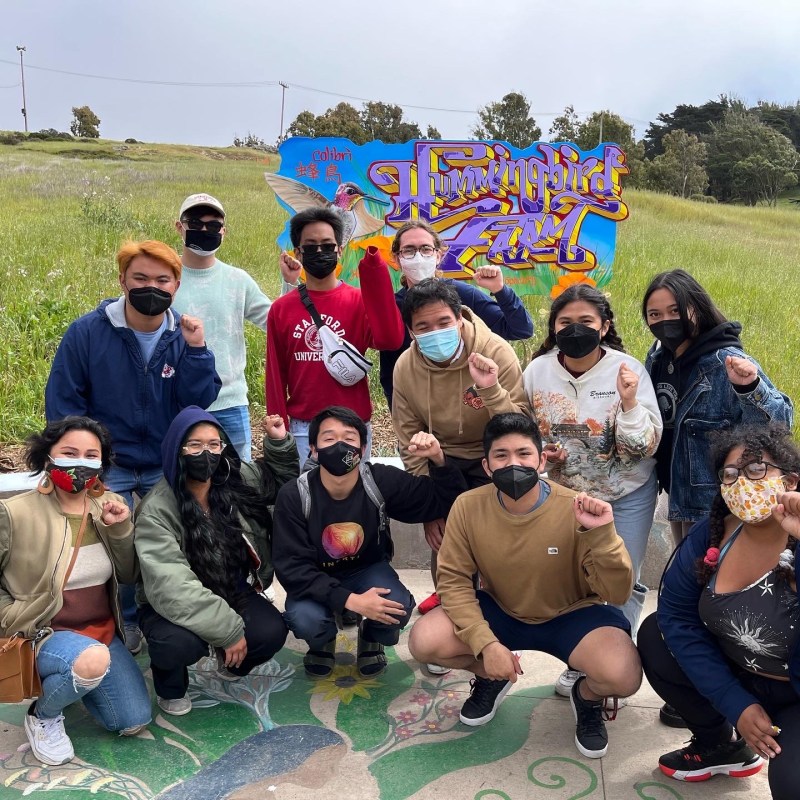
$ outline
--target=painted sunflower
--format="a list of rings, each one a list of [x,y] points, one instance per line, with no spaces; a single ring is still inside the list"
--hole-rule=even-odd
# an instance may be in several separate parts
[[[375,689],[382,686],[381,682],[372,678],[365,678],[361,676],[354,664],[336,664],[330,676],[316,681],[314,686],[309,690],[309,694],[322,694],[325,701],[337,699],[347,706],[355,696],[370,700],[370,689]]]

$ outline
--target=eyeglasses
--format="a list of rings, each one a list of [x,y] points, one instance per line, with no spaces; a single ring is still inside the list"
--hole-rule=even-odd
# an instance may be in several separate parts
[[[329,254],[335,252],[338,246],[336,243],[323,243],[319,244],[310,244],[299,246],[297,249],[302,255],[320,252]]]
[[[432,255],[436,252],[437,248],[431,245],[423,245],[419,247],[408,246],[402,247],[399,251],[400,256],[407,258],[414,258],[418,252],[423,256],[428,257]]]
[[[719,470],[717,474],[720,481],[723,485],[732,485],[737,481],[740,475],[742,475],[751,480],[759,480],[764,478],[769,468],[773,468],[783,472],[783,469],[777,465],[764,461],[752,462],[741,468],[730,466],[726,466]]]
[[[205,222],[199,219],[193,218],[188,218],[181,221],[189,230],[200,231],[204,229],[212,233],[220,233],[224,226],[224,222],[217,220],[212,220]]]
[[[191,455],[199,455],[205,450],[213,454],[220,454],[227,445],[222,441],[217,439],[206,442],[202,442],[198,440],[188,440],[182,449],[184,453]]]

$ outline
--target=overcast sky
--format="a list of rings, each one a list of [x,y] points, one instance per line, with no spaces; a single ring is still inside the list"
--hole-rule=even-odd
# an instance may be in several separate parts
[[[101,134],[108,138],[227,146],[249,131],[271,143],[279,136],[281,88],[268,82],[287,82],[285,126],[305,108],[319,114],[344,99],[360,108],[361,98],[403,104],[406,118],[425,126],[434,124],[446,138],[464,137],[476,120],[476,108],[515,90],[525,93],[545,137],[554,116],[570,103],[582,115],[607,107],[635,125],[639,137],[659,112],[671,112],[678,103],[700,104],[727,92],[754,104],[758,98],[792,104],[800,98],[800,4],[793,0],[574,0],[568,3],[533,0],[405,0],[398,2],[339,0],[216,0],[3,0],[0,30],[0,129],[23,129],[18,46],[25,45],[25,75],[29,128],[68,130],[72,106],[89,105],[101,119]],[[212,84],[266,82],[258,87],[170,86],[145,81]],[[119,79],[101,80],[65,72]]]

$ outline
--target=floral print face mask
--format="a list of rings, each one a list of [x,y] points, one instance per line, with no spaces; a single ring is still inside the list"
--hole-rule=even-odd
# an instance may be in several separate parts
[[[768,519],[772,513],[772,509],[777,503],[778,495],[786,491],[783,477],[766,477],[762,479],[753,480],[740,476],[735,483],[728,485],[721,485],[720,489],[722,497],[731,513],[744,522],[749,523],[757,523]]]

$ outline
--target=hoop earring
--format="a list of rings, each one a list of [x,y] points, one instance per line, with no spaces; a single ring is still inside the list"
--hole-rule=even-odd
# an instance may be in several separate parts
[[[212,483],[216,486],[220,486],[225,484],[230,477],[232,468],[230,461],[227,457],[223,456],[220,463],[225,463],[227,467],[227,472],[224,478],[218,479],[216,472],[212,479]]]
[[[41,479],[37,485],[37,490],[40,494],[47,495],[52,493],[55,487],[48,473],[44,472]]]
[[[87,489],[86,493],[89,497],[96,498],[101,496],[106,492],[106,488],[102,481],[98,477],[89,489]]]

